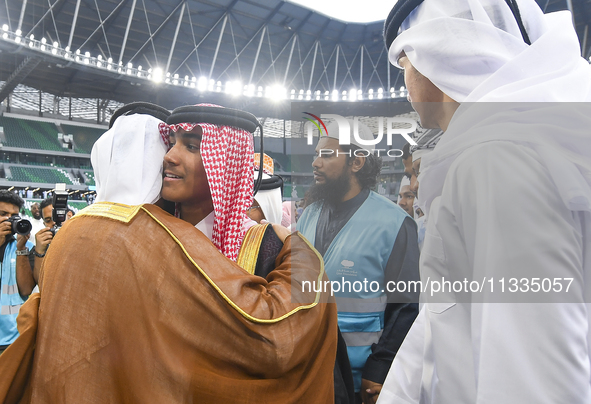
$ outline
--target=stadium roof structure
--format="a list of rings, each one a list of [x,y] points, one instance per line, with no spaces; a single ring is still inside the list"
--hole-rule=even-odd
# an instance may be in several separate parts
[[[69,97],[97,99],[98,108],[107,108],[109,102],[151,101],[169,108],[202,102],[216,103],[231,107],[247,109],[260,116],[285,117],[289,102],[275,100],[306,99],[332,100],[382,98],[404,98],[403,82],[398,70],[389,66],[382,36],[382,22],[362,24],[344,22],[287,1],[272,0],[22,0],[0,0],[0,82],[0,101],[4,100],[20,83],[61,98]],[[585,58],[590,55],[588,26],[591,14],[591,3],[587,0],[537,0],[545,12],[571,8]],[[355,7],[365,7],[360,1]]]

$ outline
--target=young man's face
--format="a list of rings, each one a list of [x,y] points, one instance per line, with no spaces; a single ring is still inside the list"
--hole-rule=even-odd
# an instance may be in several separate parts
[[[55,222],[53,221],[52,216],[53,207],[52,205],[48,205],[42,209],[42,215],[45,227],[50,228],[54,227],[55,226]]]
[[[12,233],[11,229],[12,227],[10,223],[5,221],[11,217],[19,214],[19,207],[10,203],[6,202],[0,202],[0,245],[4,243],[7,236]]]
[[[399,206],[404,210],[412,217],[414,217],[413,206],[414,201],[415,197],[414,193],[410,190],[410,186],[406,185],[401,188],[399,194],[400,197]]]
[[[9,218],[14,215],[18,215],[19,214],[19,210],[18,206],[12,204],[7,202],[0,202],[0,218],[8,219]]]
[[[170,139],[172,147],[164,158],[164,174],[162,196],[166,200],[188,204],[201,202],[205,200],[211,200],[211,195],[200,151],[202,131],[198,125],[192,131],[188,132],[181,129],[175,133],[171,132]]]

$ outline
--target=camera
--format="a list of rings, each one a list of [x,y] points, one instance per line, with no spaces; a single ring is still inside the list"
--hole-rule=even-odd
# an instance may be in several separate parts
[[[12,229],[12,234],[17,233],[21,235],[25,235],[29,234],[32,228],[32,225],[30,221],[26,219],[22,219],[19,215],[15,215],[8,218],[7,221],[11,223]]]
[[[68,203],[68,193],[65,189],[65,183],[57,183],[55,189],[52,202],[53,209],[52,212],[52,219],[55,223],[54,227],[49,229],[54,237],[56,233],[60,228],[62,224],[67,218]]]

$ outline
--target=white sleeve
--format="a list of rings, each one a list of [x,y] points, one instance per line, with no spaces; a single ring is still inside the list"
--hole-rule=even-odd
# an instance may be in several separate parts
[[[472,303],[469,321],[471,333],[470,338],[473,361],[477,404],[508,404],[523,403],[552,404],[563,403],[576,404],[591,403],[589,349],[587,342],[589,323],[584,296],[584,238],[581,233],[581,216],[568,210],[562,202],[550,177],[536,154],[526,147],[507,142],[492,142],[463,154],[450,168],[443,191],[437,226],[444,241],[448,268],[459,276],[493,279],[499,293],[500,279],[504,278],[506,291],[509,279],[516,278],[521,288],[524,278],[531,285],[534,278],[554,280],[572,278],[568,298],[571,303],[565,303],[565,296],[552,292],[531,293],[482,294],[485,303]],[[513,303],[505,303],[508,296]]]

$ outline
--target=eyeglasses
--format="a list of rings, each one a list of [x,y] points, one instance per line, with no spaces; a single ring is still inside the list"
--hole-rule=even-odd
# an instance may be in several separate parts
[[[248,207],[248,211],[256,209],[261,209],[260,205],[252,205],[249,209]]]

